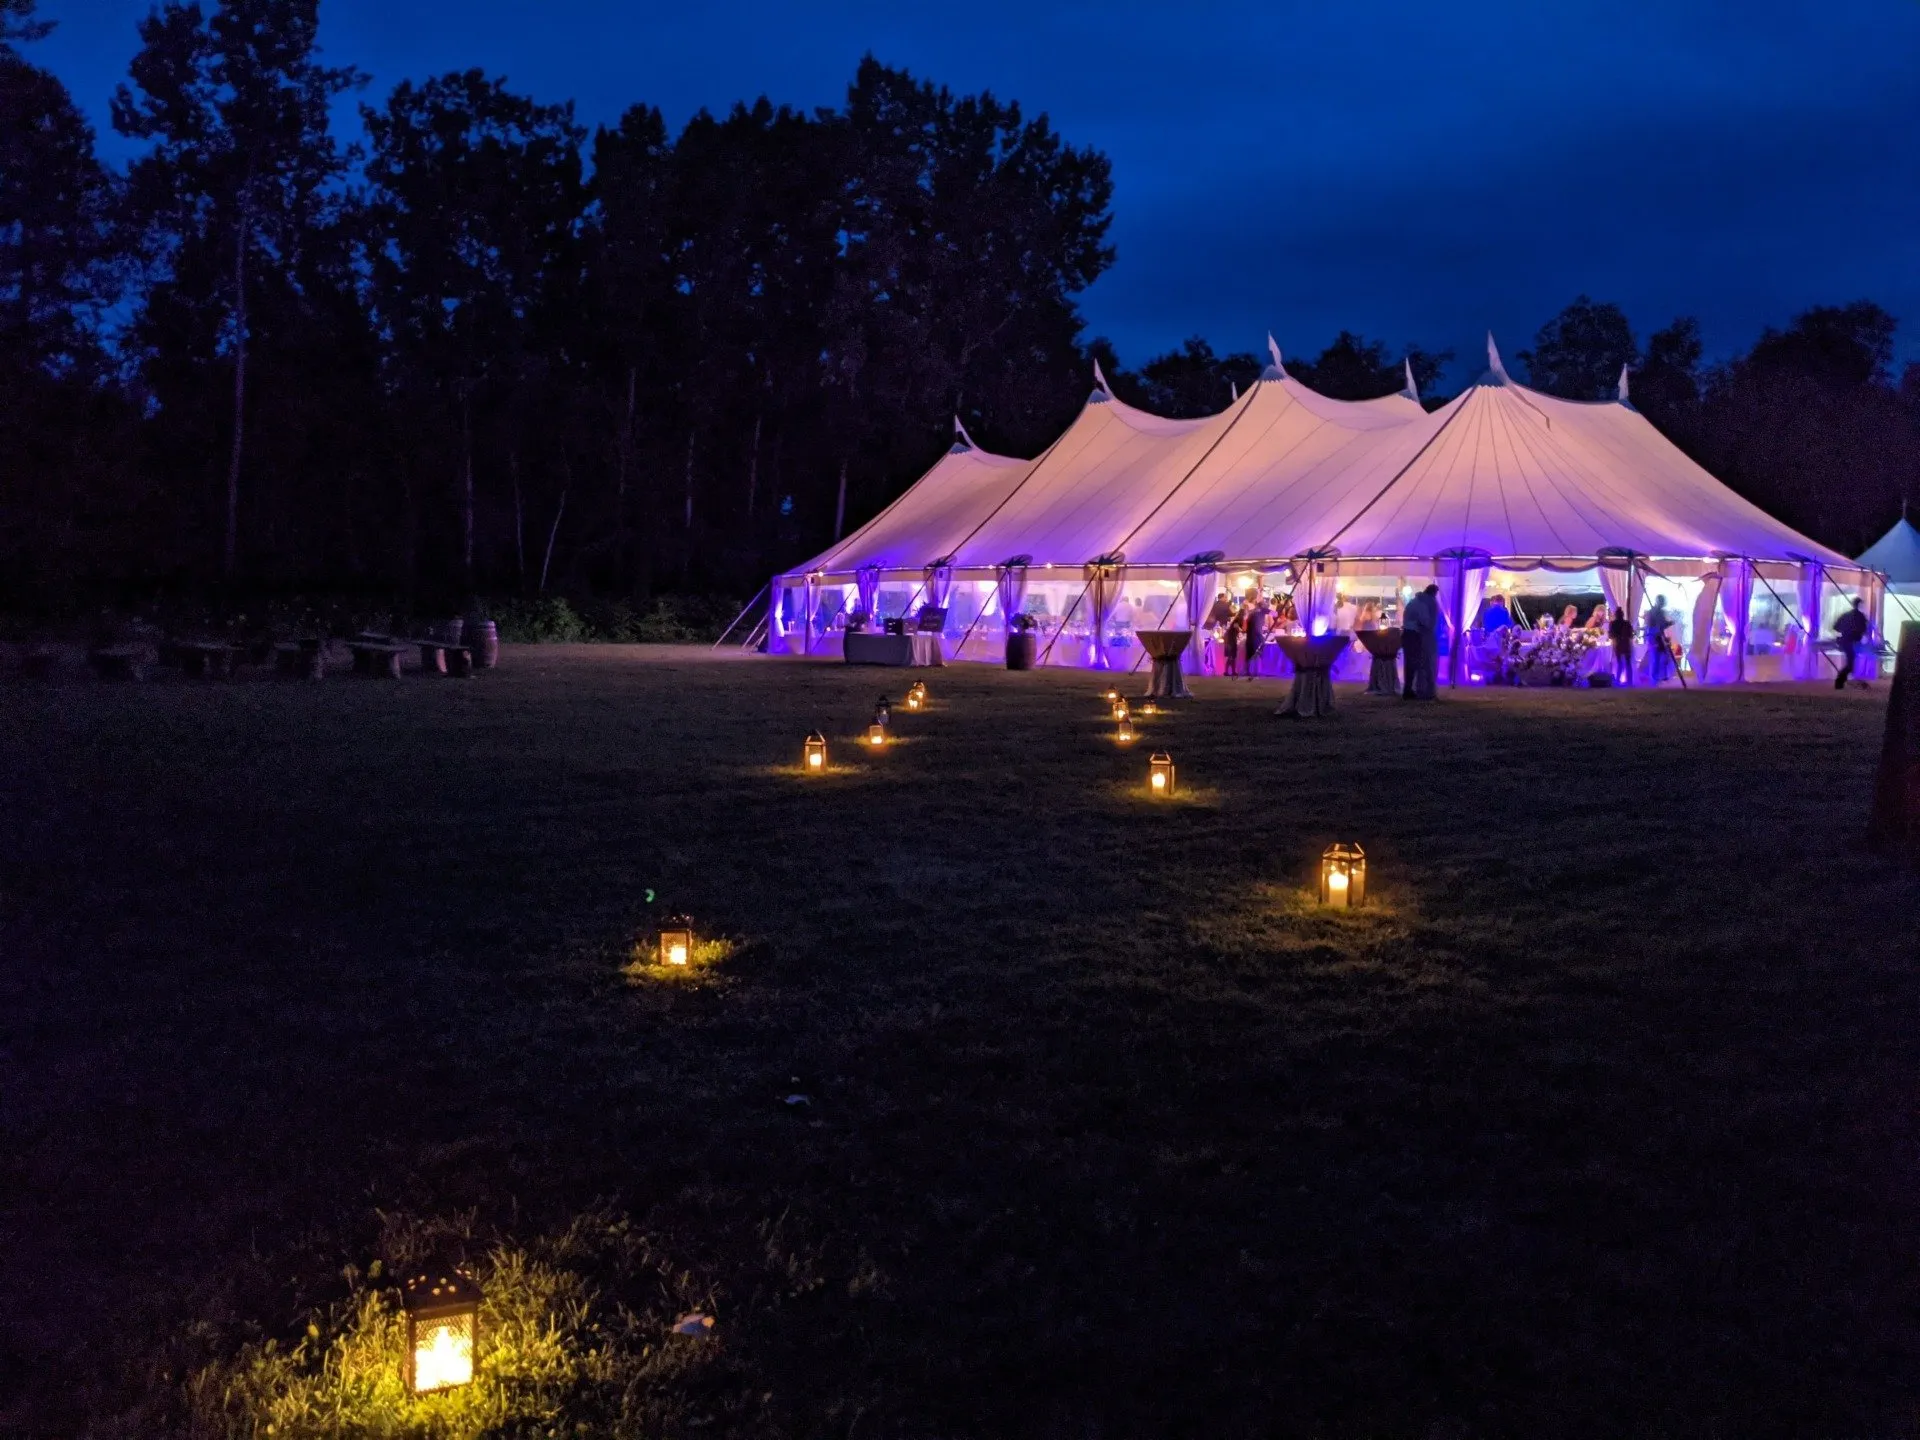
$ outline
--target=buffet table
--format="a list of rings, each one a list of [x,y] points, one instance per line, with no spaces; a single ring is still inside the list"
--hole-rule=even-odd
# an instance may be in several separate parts
[[[1275,713],[1280,716],[1310,718],[1331,714],[1334,708],[1334,695],[1331,679],[1331,667],[1351,644],[1351,635],[1329,634],[1320,636],[1282,635],[1269,637],[1268,643],[1280,649],[1294,665],[1293,688],[1288,698]]]
[[[903,634],[890,634],[866,631],[846,631],[843,640],[843,655],[846,663],[900,667],[945,667],[940,634],[915,632]]]

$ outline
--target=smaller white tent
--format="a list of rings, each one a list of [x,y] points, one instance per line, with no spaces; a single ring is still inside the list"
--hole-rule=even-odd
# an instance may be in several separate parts
[[[1897,639],[1897,626],[1904,622],[1920,622],[1920,532],[1904,515],[1884,535],[1856,558],[1863,568],[1882,572],[1886,577],[1886,624],[1890,639]]]

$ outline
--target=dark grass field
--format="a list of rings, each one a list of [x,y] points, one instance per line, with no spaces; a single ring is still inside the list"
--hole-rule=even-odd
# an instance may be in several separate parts
[[[1915,1434],[1920,1407],[1920,884],[1858,851],[1885,692],[1483,692],[1415,708],[1346,693],[1331,723],[1277,722],[1278,685],[1213,683],[1122,752],[1088,673],[930,672],[931,713],[897,716],[901,742],[874,756],[852,743],[891,673],[655,649],[517,648],[480,680],[4,685],[0,715],[0,1426],[137,1435],[179,1426],[182,1377],[267,1337],[294,1339],[397,1224],[456,1224],[531,1245],[589,1214],[628,1216],[684,1294],[706,1297],[719,1326],[648,1434],[840,1436],[1887,1436]],[[653,889],[733,951],[674,983],[622,974]],[[1355,917],[1316,914],[1305,897],[1315,855],[1334,838],[1367,846],[1376,905]],[[1165,745],[1181,769],[1174,803],[1144,798],[1145,756]],[[830,775],[800,773],[799,740],[816,723],[834,741]]]

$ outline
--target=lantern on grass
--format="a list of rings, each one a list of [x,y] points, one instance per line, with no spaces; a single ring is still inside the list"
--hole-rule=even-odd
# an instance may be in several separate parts
[[[1118,720],[1116,735],[1118,740],[1123,743],[1131,741],[1134,737],[1134,732],[1130,718],[1123,715]]]
[[[479,1309],[482,1297],[481,1286],[461,1267],[438,1263],[406,1275],[400,1288],[406,1323],[406,1345],[402,1375],[408,1390],[417,1394],[464,1386],[472,1381],[479,1347]]]
[[[689,964],[694,944],[694,936],[690,922],[683,917],[676,916],[664,923],[659,934],[659,962],[664,965],[685,966]]]
[[[1109,687],[1104,693],[1103,699],[1110,705],[1116,704],[1120,701],[1121,697],[1116,688]]]
[[[887,727],[880,723],[875,723],[868,728],[867,739],[870,746],[876,748],[884,746],[887,739]]]
[[[1171,797],[1175,788],[1175,766],[1168,752],[1156,752],[1149,759],[1149,793],[1156,797]]]
[[[1112,716],[1117,721],[1130,719],[1130,711],[1124,699],[1114,702],[1112,709]]]
[[[1366,864],[1364,852],[1360,846],[1336,842],[1323,853],[1320,866],[1318,899],[1322,907],[1360,909],[1366,902]]]
[[[923,682],[915,682],[908,692],[906,698],[907,709],[914,711],[918,711],[924,708],[929,694]]]
[[[823,772],[826,765],[826,742],[824,737],[818,730],[807,735],[804,745],[804,768],[810,772]]]
[[[884,727],[890,723],[891,713],[891,702],[887,697],[881,696],[876,703],[873,718],[873,725]]]

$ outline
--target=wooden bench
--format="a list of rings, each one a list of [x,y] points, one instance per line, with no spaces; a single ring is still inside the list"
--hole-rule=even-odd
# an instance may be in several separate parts
[[[234,670],[235,648],[226,642],[184,641],[173,641],[172,646],[183,674],[190,677],[222,679],[229,678]]]
[[[354,640],[349,646],[352,653],[355,673],[365,675],[399,679],[401,674],[401,657],[407,652],[408,646],[387,641]]]
[[[89,652],[89,662],[97,676],[104,680],[124,680],[138,681],[144,679],[147,665],[148,649],[139,645],[113,645],[95,648]]]
[[[422,670],[465,678],[473,674],[472,651],[466,646],[432,639],[418,640]]]
[[[317,640],[278,643],[272,648],[276,674],[317,680],[324,678],[326,671],[324,644]]]

